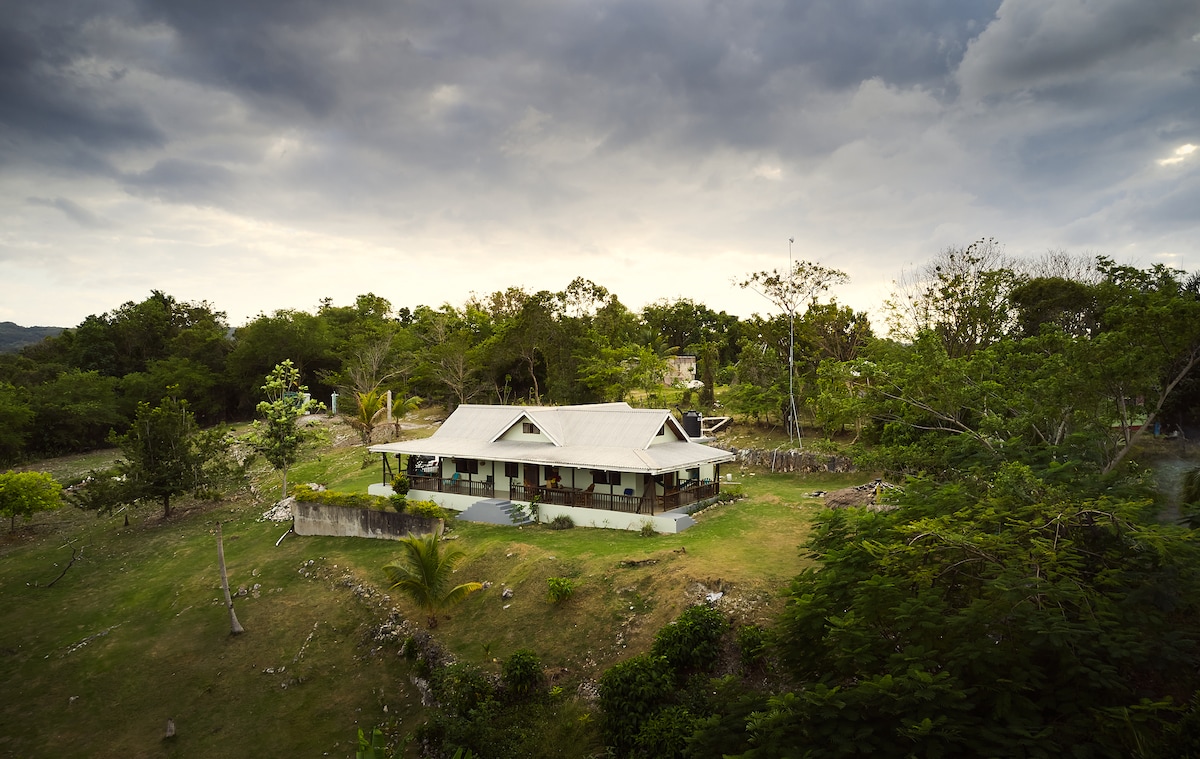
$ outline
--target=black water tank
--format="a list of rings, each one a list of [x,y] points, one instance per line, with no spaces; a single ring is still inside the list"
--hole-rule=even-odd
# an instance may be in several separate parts
[[[702,436],[702,428],[701,423],[702,415],[697,411],[693,411],[684,412],[683,419],[683,426],[686,433],[693,438],[698,438]]]

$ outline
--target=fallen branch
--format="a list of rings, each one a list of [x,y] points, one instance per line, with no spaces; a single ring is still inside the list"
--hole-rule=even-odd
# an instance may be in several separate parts
[[[46,586],[47,589],[51,587],[61,579],[79,558],[82,558],[82,550],[78,550],[73,547],[72,550],[72,557],[70,561],[58,576]]]

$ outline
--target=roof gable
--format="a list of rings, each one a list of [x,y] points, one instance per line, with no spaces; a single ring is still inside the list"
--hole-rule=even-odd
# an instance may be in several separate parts
[[[562,443],[553,432],[526,411],[488,441],[493,443],[502,440],[517,442],[542,443],[548,442],[560,447]]]

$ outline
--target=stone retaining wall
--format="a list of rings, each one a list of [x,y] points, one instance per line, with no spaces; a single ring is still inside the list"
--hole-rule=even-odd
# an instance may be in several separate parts
[[[817,473],[823,472],[848,473],[858,471],[849,456],[821,453],[792,449],[745,449],[729,448],[730,452],[737,456],[736,464],[744,467],[764,469],[773,472]]]
[[[302,502],[296,502],[293,507],[294,531],[301,536],[340,536],[373,538],[393,540],[407,536],[435,532],[440,533],[443,528],[443,520],[417,516],[404,513],[379,511]]]

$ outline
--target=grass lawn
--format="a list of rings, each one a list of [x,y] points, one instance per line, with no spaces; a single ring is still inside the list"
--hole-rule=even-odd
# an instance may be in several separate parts
[[[392,605],[413,621],[423,619],[403,598],[387,598],[381,567],[399,555],[390,541],[289,535],[277,546],[288,525],[262,521],[260,515],[278,496],[279,476],[258,464],[253,473],[255,488],[221,504],[180,503],[169,521],[155,508],[134,509],[127,528],[121,515],[99,518],[67,508],[0,535],[0,655],[0,757],[59,757],[353,756],[355,728],[391,723],[401,735],[421,722],[425,713],[395,644],[379,644],[372,635]],[[579,528],[564,531],[452,523],[452,546],[467,553],[457,575],[493,584],[448,613],[434,633],[458,657],[492,667],[519,647],[533,649],[568,694],[582,680],[594,678],[614,662],[647,648],[656,630],[705,593],[724,590],[719,606],[742,622],[766,622],[782,603],[780,592],[805,562],[799,548],[821,503],[805,493],[863,481],[868,477],[803,478],[792,475],[747,474],[743,479],[748,498],[697,514],[698,525],[679,535],[643,537],[635,533]],[[289,474],[290,483],[317,481],[341,490],[360,491],[379,478],[377,457],[364,469],[362,448],[342,447],[316,450]],[[219,587],[214,529],[221,520],[232,588],[247,588],[234,604],[247,633],[231,638]],[[574,715],[544,756],[575,756],[581,741],[595,740],[595,729],[576,719],[586,705],[572,701],[562,708]],[[546,598],[549,577],[568,577],[578,584],[574,597],[556,606]],[[100,463],[99,454],[44,466],[64,480]],[[80,558],[53,587],[47,587],[72,559],[72,549]],[[175,739],[163,740],[168,718],[178,727]]]

